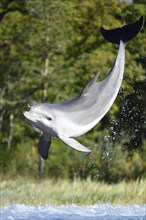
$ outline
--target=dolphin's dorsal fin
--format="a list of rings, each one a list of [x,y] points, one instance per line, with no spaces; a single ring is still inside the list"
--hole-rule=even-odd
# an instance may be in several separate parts
[[[46,137],[44,134],[42,134],[39,141],[38,148],[40,156],[44,159],[47,159],[48,157],[48,152],[51,145],[51,138]]]
[[[93,87],[93,86],[97,84],[97,80],[101,72],[98,72],[89,82],[83,90],[81,94],[81,95],[85,95],[89,92],[90,92]]]

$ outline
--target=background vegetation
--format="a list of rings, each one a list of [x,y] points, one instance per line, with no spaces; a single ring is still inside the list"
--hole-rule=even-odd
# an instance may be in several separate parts
[[[20,177],[14,180],[3,180],[1,184],[1,207],[4,206],[14,204],[24,204],[29,205],[42,206],[50,204],[55,205],[59,205],[66,204],[64,205],[72,204],[85,205],[98,204],[102,203],[106,204],[108,203],[113,205],[138,204],[142,205],[146,203],[145,182],[142,178],[140,181],[133,181],[127,182],[123,181],[117,184],[108,184],[103,182],[99,182],[91,181],[89,178],[85,181],[77,179],[73,181],[65,180],[59,180],[57,181],[53,179],[40,179],[35,180],[29,179],[24,178]]]
[[[49,103],[55,103],[63,101],[73,97],[80,93],[82,89],[91,78],[95,72],[102,70],[102,77],[107,74],[111,67],[117,54],[118,47],[105,41],[101,35],[99,29],[101,25],[107,28],[114,28],[124,24],[136,21],[142,15],[146,15],[146,5],[145,1],[135,1],[132,4],[120,2],[117,0],[54,0],[37,0],[33,1],[27,0],[1,0],[0,3],[0,148],[1,174],[14,178],[18,175],[27,176],[38,176],[38,153],[37,146],[39,135],[23,117],[23,113],[27,108],[28,104],[45,101]],[[94,180],[100,180],[108,183],[145,177],[146,173],[146,98],[145,94],[146,88],[146,28],[144,28],[139,35],[128,44],[126,48],[126,61],[124,79],[118,96],[111,109],[98,125],[87,134],[79,138],[85,145],[91,147],[92,153],[88,155],[74,151],[64,145],[61,141],[54,139],[52,145],[48,159],[44,164],[43,175],[46,177],[75,179],[74,178],[85,178],[89,177]]]

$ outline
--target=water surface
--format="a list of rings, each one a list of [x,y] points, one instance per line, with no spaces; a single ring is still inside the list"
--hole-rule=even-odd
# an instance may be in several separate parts
[[[42,206],[35,207],[30,205],[28,206],[26,205],[15,204],[1,208],[0,219],[1,220],[146,220],[146,205],[141,206],[139,205],[132,205],[122,206],[120,205],[112,206],[108,204],[95,205],[85,206],[69,205],[55,206],[50,205]]]

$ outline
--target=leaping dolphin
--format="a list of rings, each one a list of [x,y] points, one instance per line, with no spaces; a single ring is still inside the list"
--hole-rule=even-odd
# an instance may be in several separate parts
[[[117,57],[111,70],[107,75],[102,81],[97,82],[97,79],[101,73],[97,73],[85,87],[80,95],[70,100],[56,104],[50,104],[44,103],[33,105],[30,110],[23,113],[27,120],[33,125],[39,129],[42,133],[38,146],[39,152],[43,159],[47,159],[52,137],[56,137],[63,141],[67,145],[76,150],[88,153],[92,151],[78,142],[75,138],[84,134],[94,127],[104,116],[108,111],[112,105],[119,91],[122,82],[124,70],[125,58],[125,47],[126,43],[138,34],[142,27],[144,22],[144,17],[142,16],[137,22],[115,29],[111,30],[107,30],[102,27],[100,30],[105,39],[113,43],[119,44],[119,49]]]

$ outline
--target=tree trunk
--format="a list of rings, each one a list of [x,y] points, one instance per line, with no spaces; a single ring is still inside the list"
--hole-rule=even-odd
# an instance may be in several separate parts
[[[10,150],[13,136],[13,131],[14,119],[14,115],[12,114],[10,114],[9,121],[9,133],[7,145],[7,149]]]
[[[48,32],[48,27],[49,21],[48,17],[49,16],[45,17],[45,27],[46,25],[45,41],[46,49],[45,56],[44,71],[42,73],[43,79],[42,94],[42,102],[46,102],[47,98],[48,83],[48,79],[49,71],[48,72],[49,66],[49,52],[48,48],[49,40],[48,34],[47,30]],[[44,162],[43,158],[39,155],[38,171],[38,175],[40,179],[43,176],[44,172]]]
[[[7,89],[3,88],[1,89],[0,90],[0,131],[1,133],[2,129],[3,118],[6,111],[6,108],[4,108],[4,99],[3,98],[5,94],[5,90]]]
[[[43,158],[39,155],[38,161],[39,159],[38,164],[38,177],[41,178],[43,176],[44,172],[44,162]]]
[[[0,118],[0,134],[2,131],[3,118],[6,111],[5,110],[4,108],[2,111],[1,109]]]

